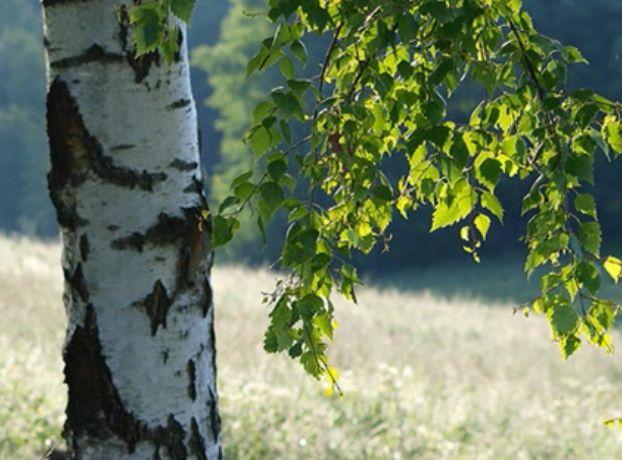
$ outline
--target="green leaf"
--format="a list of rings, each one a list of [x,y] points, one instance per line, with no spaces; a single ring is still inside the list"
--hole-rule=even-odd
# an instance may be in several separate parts
[[[571,46],[565,46],[562,51],[562,54],[565,60],[569,63],[579,63],[588,64],[588,62],[582,54],[578,48]]]
[[[230,241],[240,226],[239,222],[236,218],[232,217],[227,218],[217,214],[212,221],[212,248],[216,248],[220,246],[224,245]]]
[[[428,82],[434,85],[438,85],[444,80],[448,73],[452,71],[454,67],[454,62],[452,58],[442,59],[436,68],[428,78]]]
[[[280,207],[284,200],[284,193],[282,188],[275,182],[270,181],[263,183],[260,187],[260,192],[261,196],[272,212]]]
[[[602,236],[599,223],[594,221],[595,222],[585,222],[580,224],[578,236],[579,241],[584,250],[598,257],[600,253],[600,248],[602,240]]]
[[[308,59],[308,54],[306,46],[303,42],[299,40],[295,40],[290,46],[292,53],[302,64],[306,64]]]
[[[607,116],[604,121],[602,130],[604,138],[610,146],[613,151],[617,154],[622,154],[622,122],[614,117],[612,116]]]
[[[461,220],[470,214],[476,203],[476,194],[466,182],[467,181],[463,181],[457,184],[456,189],[452,191],[453,194],[447,199],[441,201],[436,207],[433,213],[431,231],[451,225]]]
[[[585,193],[576,195],[574,202],[574,205],[577,210],[583,214],[596,218],[596,204],[594,198],[591,194]]]
[[[196,0],[170,0],[170,6],[171,10],[176,16],[182,20],[187,23],[190,21],[194,8]]]
[[[565,302],[557,303],[553,308],[551,318],[551,326],[555,335],[558,336],[563,336],[568,334],[574,330],[578,323],[578,317],[571,305],[564,301]]]
[[[313,320],[314,325],[327,337],[331,340],[333,339],[333,328],[332,321],[329,315],[326,313],[315,317]]]
[[[581,339],[574,334],[572,334],[561,338],[560,345],[562,356],[565,359],[567,359],[578,350],[581,345]]]
[[[419,26],[419,24],[411,14],[406,13],[402,15],[398,16],[397,21],[398,30],[403,42],[407,43],[417,37],[417,33]]]
[[[622,260],[613,256],[608,256],[603,263],[603,267],[616,283],[619,281],[622,276]]]
[[[474,224],[477,229],[481,235],[483,240],[486,240],[489,229],[490,228],[491,220],[487,215],[483,214],[478,214],[474,220]]]
[[[577,265],[576,271],[576,275],[579,282],[583,284],[586,289],[593,294],[596,294],[599,289],[601,285],[601,280],[599,272],[596,266],[591,262],[584,260]]]
[[[302,109],[298,100],[295,96],[289,93],[285,93],[280,91],[273,91],[272,98],[275,104],[285,115],[290,116],[297,114],[302,118]]]
[[[500,223],[503,221],[504,211],[502,206],[500,202],[496,196],[489,192],[484,191],[481,196],[481,204],[484,208],[488,210],[499,219]]]
[[[290,59],[286,57],[284,57],[280,60],[279,64],[279,68],[282,75],[287,79],[293,79],[295,75],[295,70],[294,65]]]
[[[278,181],[285,173],[287,170],[287,164],[284,159],[279,158],[269,163],[267,167],[268,172],[271,177],[274,181]]]
[[[486,186],[491,190],[495,187],[499,180],[500,176],[502,172],[501,164],[498,160],[491,158],[487,158],[479,165],[478,172],[478,178],[481,183]]]
[[[263,126],[261,126],[254,130],[253,130],[249,138],[249,143],[252,149],[256,155],[260,155],[266,152],[270,148],[271,144],[271,140],[269,131]]]
[[[593,157],[590,155],[571,155],[568,159],[566,165],[566,172],[579,179],[587,182],[593,184],[594,180],[593,169]]]
[[[130,9],[129,16],[130,24],[134,25],[134,31],[132,35],[137,55],[139,56],[156,50],[165,34],[164,20],[159,3],[151,2],[142,5],[138,5]]]

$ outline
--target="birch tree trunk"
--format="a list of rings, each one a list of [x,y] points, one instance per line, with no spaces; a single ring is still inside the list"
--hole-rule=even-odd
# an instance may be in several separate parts
[[[71,459],[221,459],[210,272],[209,224],[201,179],[196,111],[191,91],[184,28],[180,52],[172,65],[164,64],[155,53],[137,60],[130,46],[127,13],[131,0],[43,0],[48,68],[47,118],[52,168],[48,178],[51,197],[56,208],[63,239],[63,266],[66,282],[64,299],[68,320],[64,354],[68,401],[64,434]]]

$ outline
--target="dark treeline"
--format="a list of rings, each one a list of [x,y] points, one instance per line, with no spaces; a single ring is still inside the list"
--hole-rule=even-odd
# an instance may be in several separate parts
[[[269,22],[253,13],[260,12],[265,2],[261,0],[200,0],[189,32],[194,64],[193,85],[199,108],[207,182],[212,202],[216,203],[226,195],[226,182],[253,164],[252,156],[241,139],[250,122],[254,104],[272,88],[281,84],[276,72],[245,79],[246,62],[257,49],[258,40],[271,33]],[[44,59],[39,0],[5,0],[0,3],[0,232],[24,233],[47,237],[56,235],[56,226],[45,183],[48,160],[44,121]],[[615,0],[527,0],[526,5],[540,30],[566,43],[579,47],[590,62],[590,66],[577,66],[572,69],[569,80],[570,87],[591,87],[614,99],[622,99],[622,2]],[[398,217],[392,227],[392,251],[384,254],[379,250],[359,262],[362,268],[375,270],[398,269],[429,264],[450,258],[463,257],[456,229],[429,234],[429,213],[422,209],[411,215],[407,222]],[[622,188],[619,183],[622,166],[608,164],[603,158],[596,168],[598,204],[606,242],[622,245],[622,233],[617,230],[622,224]],[[521,189],[514,182],[500,184],[506,205],[506,218],[503,226],[495,225],[483,256],[518,252],[522,248],[518,238],[525,223],[519,216]],[[277,256],[276,235],[284,231],[284,222],[276,222],[268,230],[265,248],[251,223],[221,256],[246,262],[273,261]],[[326,44],[325,36],[308,43],[310,63],[304,71],[310,76],[316,75]],[[472,88],[462,92],[453,106],[456,118],[464,117],[482,92]],[[391,159],[386,168],[395,171],[400,170],[400,159]]]

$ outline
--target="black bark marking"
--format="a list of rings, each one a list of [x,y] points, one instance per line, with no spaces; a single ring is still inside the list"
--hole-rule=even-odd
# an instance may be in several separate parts
[[[158,327],[166,328],[167,324],[167,318],[168,312],[173,302],[170,298],[166,289],[159,279],[155,284],[153,290],[140,304],[144,306],[147,314],[150,319],[151,335],[155,337]]]
[[[214,442],[218,442],[220,438],[221,428],[221,419],[218,410],[218,403],[216,395],[214,391],[211,386],[208,387],[210,398],[208,401],[208,411],[210,415],[209,423]]]
[[[146,429],[124,407],[117,390],[112,380],[112,376],[102,353],[95,311],[92,305],[88,304],[83,325],[76,328],[64,351],[65,369],[65,381],[68,386],[69,395],[67,409],[67,418],[65,426],[65,438],[74,440],[83,435],[100,439],[107,439],[115,435],[125,442],[130,453],[134,453],[137,442],[146,435]]]
[[[210,248],[211,223],[206,217],[206,208],[195,207],[191,208],[183,208],[183,216],[171,216],[165,213],[160,213],[156,222],[143,233],[135,232],[127,236],[112,240],[111,247],[118,250],[134,250],[142,252],[146,245],[156,246],[179,245],[179,249],[177,273],[176,292],[185,287],[192,285],[196,276],[199,272],[198,267],[208,259]]]
[[[80,297],[84,302],[88,302],[89,298],[89,294],[86,285],[86,281],[83,272],[82,265],[80,262],[72,274],[69,270],[64,270],[64,276],[66,281],[69,285],[72,291]]]
[[[178,158],[170,162],[169,166],[183,172],[191,171],[195,170],[198,166],[198,162],[187,162]]]
[[[90,244],[88,238],[86,234],[83,234],[80,238],[79,243],[80,253],[82,261],[85,262],[87,261],[90,253]]]
[[[72,191],[74,187],[84,182],[90,172],[101,180],[123,187],[132,188],[136,187],[152,192],[154,184],[166,179],[166,175],[162,173],[151,174],[144,170],[140,172],[127,168],[116,166],[112,159],[103,154],[103,149],[98,140],[89,133],[85,125],[76,102],[71,95],[67,84],[57,77],[51,84],[47,100],[47,127],[50,146],[51,170],[48,176],[48,185],[53,202],[56,208],[59,222],[62,226],[73,230],[84,222],[77,214]]]
[[[64,351],[65,367],[64,372],[69,394],[64,435],[69,442],[71,459],[75,454],[77,439],[83,436],[104,440],[114,437],[121,439],[126,445],[130,454],[134,453],[139,441],[149,441],[156,446],[156,453],[163,447],[171,460],[187,460],[188,454],[185,444],[186,432],[172,414],[168,416],[167,425],[150,428],[138,420],[125,409],[113,380],[101,347],[96,315],[93,307],[90,303],[86,308],[83,326],[76,327]]]
[[[174,102],[167,106],[167,109],[172,110],[174,110],[186,107],[191,105],[192,101],[189,99],[182,98]]]
[[[183,190],[184,193],[197,194],[201,194],[203,190],[203,188],[202,184],[201,184],[195,180],[193,180],[192,183],[185,188]]]
[[[127,150],[131,149],[136,148],[136,145],[130,144],[123,144],[119,145],[111,147],[110,151],[118,151]]]
[[[188,456],[184,441],[186,434],[182,426],[171,413],[168,418],[168,425],[164,428],[161,427],[155,430],[154,439],[159,447],[164,447],[168,455],[171,460],[186,460]]]
[[[158,214],[157,222],[150,227],[143,233],[135,232],[128,236],[116,239],[111,244],[114,249],[124,250],[125,249],[133,249],[142,253],[145,245],[149,244],[155,246],[160,246],[174,244],[183,241],[191,226],[195,223],[191,217],[195,210],[185,210],[183,217],[171,216],[165,213]]]
[[[196,456],[198,460],[207,460],[205,441],[203,437],[200,432],[198,424],[194,416],[191,420],[191,435],[189,447],[190,447],[192,453]]]
[[[197,396],[196,389],[196,365],[193,360],[189,360],[187,366],[187,370],[189,382],[188,387],[188,395],[194,402]]]
[[[62,70],[77,66],[80,66],[85,64],[97,62],[102,64],[113,63],[123,63],[125,60],[124,55],[108,52],[98,44],[94,44],[81,54],[61,59],[50,63],[50,67],[54,69]]]
[[[203,150],[203,146],[202,133],[199,120],[199,117],[196,117],[197,133],[197,143],[199,155],[201,155],[201,154]]]
[[[206,318],[211,309],[213,305],[213,291],[210,282],[208,278],[204,278],[203,285],[203,297],[201,301],[201,310],[203,318]]]

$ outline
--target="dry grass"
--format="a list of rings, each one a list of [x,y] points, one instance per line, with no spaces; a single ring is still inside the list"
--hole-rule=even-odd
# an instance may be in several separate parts
[[[478,300],[443,299],[425,292],[367,289],[360,293],[360,306],[339,305],[340,326],[332,356],[335,363],[341,368],[345,399],[323,398],[321,386],[303,375],[300,369],[283,356],[268,356],[260,349],[266,310],[259,302],[260,291],[272,288],[273,274],[239,267],[221,267],[215,271],[221,400],[227,457],[237,459],[592,459],[618,459],[622,450],[622,432],[605,429],[599,421],[622,411],[622,364],[619,355],[611,356],[587,348],[566,364],[562,361],[541,319],[514,316],[510,305],[485,305]],[[49,444],[58,443],[64,402],[60,357],[63,321],[58,247],[25,239],[0,239],[0,459],[37,459]],[[442,286],[443,272],[425,274]]]

